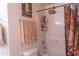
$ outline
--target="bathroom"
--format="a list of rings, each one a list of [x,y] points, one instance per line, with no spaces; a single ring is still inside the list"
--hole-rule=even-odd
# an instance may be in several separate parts
[[[64,15],[65,13],[65,9],[66,7],[64,6],[68,4],[65,3],[9,3],[5,5],[3,4],[0,4],[0,6],[4,5],[3,6],[2,8],[1,6],[0,13],[1,13],[2,25],[5,27],[3,28],[8,30],[4,30],[6,34],[4,35],[6,39],[6,44],[5,42],[4,46],[0,47],[0,55],[15,56],[66,56],[67,54],[67,49],[66,44],[67,46],[66,39],[68,39],[64,37],[66,37],[66,25],[64,21],[65,17]],[[27,22],[27,25],[30,23],[29,27],[27,26],[26,30],[25,31],[29,28],[30,29],[29,31],[33,31],[31,29],[32,29],[36,32],[31,32],[35,34],[36,35],[32,38],[36,38],[34,39],[27,39],[28,43],[27,41],[26,43],[24,38],[21,38],[25,36],[23,35],[26,34],[26,37],[25,35],[26,39],[27,34],[28,33],[24,33],[23,28],[25,27],[23,27],[21,22]],[[35,26],[31,28],[31,26],[33,26],[34,24]],[[28,15],[25,14],[26,11]],[[67,5],[72,5],[70,4],[69,4]],[[31,35],[32,37],[31,33],[29,36]],[[71,6],[72,7],[74,4]],[[30,11],[27,10],[29,9]],[[6,8],[6,12],[5,10]]]

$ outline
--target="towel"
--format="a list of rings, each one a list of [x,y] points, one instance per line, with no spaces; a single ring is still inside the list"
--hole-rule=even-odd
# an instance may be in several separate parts
[[[37,38],[36,34],[37,35],[36,31],[37,33],[36,28],[36,22],[32,22],[32,40],[37,40],[36,36]]]
[[[2,29],[2,25],[0,23],[0,46],[1,48],[4,44],[3,36]]]
[[[22,43],[23,44],[29,43],[28,42],[28,38],[29,40],[28,35],[28,21],[22,20],[21,19],[20,24],[21,33],[21,37],[22,41],[21,39]]]
[[[29,44],[36,40],[36,25],[35,21],[22,20],[20,22],[21,31],[22,43],[25,44]]]

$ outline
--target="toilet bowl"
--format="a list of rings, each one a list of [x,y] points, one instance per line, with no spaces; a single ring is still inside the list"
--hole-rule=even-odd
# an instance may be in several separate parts
[[[28,48],[24,50],[22,54],[24,55],[22,56],[37,56],[39,54],[37,53],[38,49],[36,48]]]

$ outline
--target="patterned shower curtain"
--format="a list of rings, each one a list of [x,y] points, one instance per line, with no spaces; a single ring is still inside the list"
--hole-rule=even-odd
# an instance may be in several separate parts
[[[65,5],[64,9],[65,23],[65,33],[66,47],[66,55],[69,56],[79,56],[79,22],[78,13],[78,9],[79,5],[77,4],[69,4]]]

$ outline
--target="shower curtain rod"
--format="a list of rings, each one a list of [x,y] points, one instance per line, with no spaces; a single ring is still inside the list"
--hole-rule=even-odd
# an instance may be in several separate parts
[[[52,8],[58,8],[58,7],[61,7],[69,4],[59,5],[59,6],[54,6],[54,7],[46,8],[46,9],[37,10],[37,12],[44,11],[49,9],[52,9]],[[69,3],[70,4],[70,3]]]

